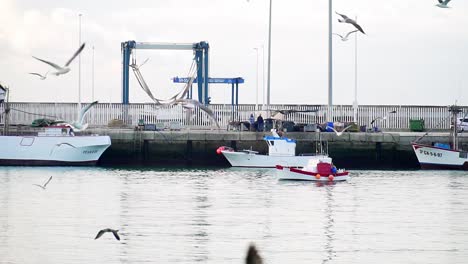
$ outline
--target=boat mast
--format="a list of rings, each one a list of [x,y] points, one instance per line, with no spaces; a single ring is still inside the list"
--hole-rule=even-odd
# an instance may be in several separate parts
[[[452,132],[451,130],[452,147],[453,150],[457,150],[459,149],[458,144],[458,135],[457,130],[458,132],[457,123],[457,117],[460,112],[461,112],[461,108],[459,106],[453,105],[454,106],[450,106],[449,111],[451,112],[452,116]]]
[[[4,87],[6,94],[4,104],[5,104],[5,108],[4,113],[5,113],[4,118],[4,128],[3,135],[8,135],[9,131],[9,114],[10,110],[9,105],[9,89],[8,87]]]

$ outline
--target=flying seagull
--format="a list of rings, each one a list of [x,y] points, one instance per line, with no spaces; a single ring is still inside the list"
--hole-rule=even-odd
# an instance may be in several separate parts
[[[339,131],[335,130],[335,128],[328,126],[326,127],[330,129],[331,129],[335,132],[337,136],[342,136],[342,135],[345,131],[351,127],[353,126],[351,125],[348,126],[343,129],[344,130],[337,132]]]
[[[255,245],[251,244],[249,247],[246,258],[246,264],[262,264],[263,262],[261,257],[258,253],[257,249],[256,249]]]
[[[337,12],[334,12],[339,15],[344,19],[339,19],[337,20],[341,23],[347,23],[351,24],[355,27],[361,32],[364,34],[366,34],[365,33],[361,27],[355,20],[351,19],[345,15]]]
[[[438,0],[439,4],[435,5],[441,8],[450,8],[447,4],[452,0]]]
[[[339,35],[341,34],[333,33],[333,34],[338,36],[340,37],[342,41],[347,41],[349,36],[353,33],[357,32],[359,30],[356,30],[348,32],[345,36]]]
[[[50,176],[50,177],[44,185],[34,184],[33,185],[40,187],[44,190],[46,189],[46,187],[51,180],[52,178],[52,176]]]
[[[51,66],[57,70],[56,72],[52,72],[51,74],[53,74],[57,76],[68,73],[70,70],[69,66],[72,61],[77,57],[84,48],[85,47],[85,43],[83,43],[79,48],[73,55],[66,63],[64,66],[60,66],[52,62],[51,62],[32,56],[34,58]]]
[[[74,121],[70,124],[69,125],[76,131],[83,131],[88,127],[88,123],[84,124],[83,125],[84,119],[86,115],[90,109],[92,107],[98,103],[98,101],[95,101],[85,107],[81,110],[77,121]]]
[[[49,72],[49,71],[44,74],[46,75],[39,74],[41,73],[30,72],[29,74],[38,76],[40,79],[41,80],[45,80]]]
[[[112,232],[114,236],[117,240],[120,240],[120,238],[118,234],[118,231],[120,230],[109,229],[111,228],[105,228],[107,229],[103,229],[98,232],[95,238],[96,239],[100,238],[104,233],[108,232]]]
[[[291,113],[306,112],[318,112],[318,109],[309,109],[305,110],[287,109],[271,109],[268,111],[271,111],[275,113],[280,113],[284,115],[291,114]]]
[[[208,114],[209,118],[210,116],[214,121],[219,130],[220,128],[220,127],[216,119],[214,112],[209,107],[204,105],[198,101],[193,99],[176,99],[170,104],[181,104],[183,108],[192,110],[196,108],[197,107],[204,111],[204,112]]]

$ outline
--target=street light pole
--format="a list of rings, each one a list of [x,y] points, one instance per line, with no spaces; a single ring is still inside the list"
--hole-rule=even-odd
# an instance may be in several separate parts
[[[258,83],[259,65],[259,57],[258,48],[256,48],[258,47],[254,48],[256,52],[256,88],[255,99],[256,97],[255,106],[255,114],[258,110]]]
[[[78,112],[80,112],[81,108],[81,52],[78,56]],[[82,14],[79,14],[79,43],[78,47],[82,46],[81,45],[81,22]]]
[[[269,26],[268,45],[268,64],[267,83],[267,107],[269,110],[270,102],[270,91],[271,71],[271,31],[272,11],[272,0],[270,0],[269,13]]]
[[[94,55],[95,49],[93,45],[92,50],[92,102],[94,102],[94,88],[95,84],[94,79]]]
[[[333,64],[332,57],[332,0],[329,0],[329,43],[328,74],[328,89],[328,113],[327,117],[328,121],[332,122],[333,120],[333,111],[332,106],[333,108],[332,93],[333,76],[332,72],[333,68],[332,62]]]
[[[355,88],[354,95],[353,110],[354,116],[353,120],[356,125],[357,123],[357,115],[358,110],[357,91],[358,82],[357,71],[357,65],[358,61],[357,56],[357,43],[358,35],[356,32],[355,37]],[[357,15],[355,21],[357,22]]]

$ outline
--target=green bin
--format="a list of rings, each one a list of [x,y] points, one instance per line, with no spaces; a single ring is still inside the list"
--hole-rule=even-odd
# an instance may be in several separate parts
[[[425,127],[424,126],[424,119],[410,119],[410,130],[414,132],[420,132],[424,131]]]

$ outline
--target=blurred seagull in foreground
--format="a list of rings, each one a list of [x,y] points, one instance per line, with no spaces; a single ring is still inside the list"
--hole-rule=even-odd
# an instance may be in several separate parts
[[[246,264],[261,264],[263,263],[262,259],[258,253],[258,252],[254,244],[251,244],[249,247],[246,258]]]
[[[33,185],[40,187],[44,190],[46,189],[46,187],[51,180],[52,178],[52,176],[50,176],[50,177],[46,183],[44,185],[34,184]]]
[[[49,72],[49,71],[44,74],[46,75],[42,75],[38,73],[32,72],[29,73],[29,74],[38,76],[40,79],[41,80],[45,80]]]
[[[447,4],[452,0],[438,0],[439,4],[437,4],[435,5],[441,8],[450,8]]]
[[[195,109],[197,107],[199,108],[209,115],[214,121],[219,130],[220,128],[220,127],[216,119],[216,117],[213,111],[209,107],[204,105],[198,101],[193,99],[176,99],[170,104],[181,104],[183,108],[193,110],[191,109]]]
[[[349,36],[353,33],[357,32],[359,30],[356,30],[348,32],[345,36],[339,35],[341,34],[333,33],[333,34],[338,36],[340,37],[342,41],[347,41]]]
[[[81,131],[85,130],[88,126],[88,123],[84,124],[83,123],[86,115],[90,109],[92,107],[98,103],[98,101],[95,101],[85,107],[81,110],[77,121],[74,121],[70,124],[69,125],[76,131]]]
[[[341,23],[347,23],[351,24],[355,27],[361,32],[364,34],[365,34],[364,30],[362,28],[355,20],[351,19],[345,15],[337,12],[334,12],[339,15],[344,19],[339,19],[337,20]]]
[[[100,238],[104,233],[108,232],[112,232],[114,236],[117,240],[120,240],[120,238],[118,234],[118,231],[120,230],[109,229],[111,228],[105,228],[107,229],[103,229],[98,232],[95,238],[96,239]]]
[[[351,127],[353,126],[351,125],[348,126],[341,131],[337,132],[339,131],[335,130],[335,128],[328,126],[327,125],[327,130],[328,128],[333,130],[336,134],[338,136],[342,136],[342,135],[345,131]]]
[[[64,66],[60,66],[52,62],[41,59],[34,56],[31,56],[34,58],[51,66],[57,70],[56,72],[52,72],[51,74],[53,74],[57,76],[68,73],[70,70],[69,66],[72,61],[79,55],[84,48],[85,47],[85,43],[83,43],[79,48],[73,55],[66,63]]]

